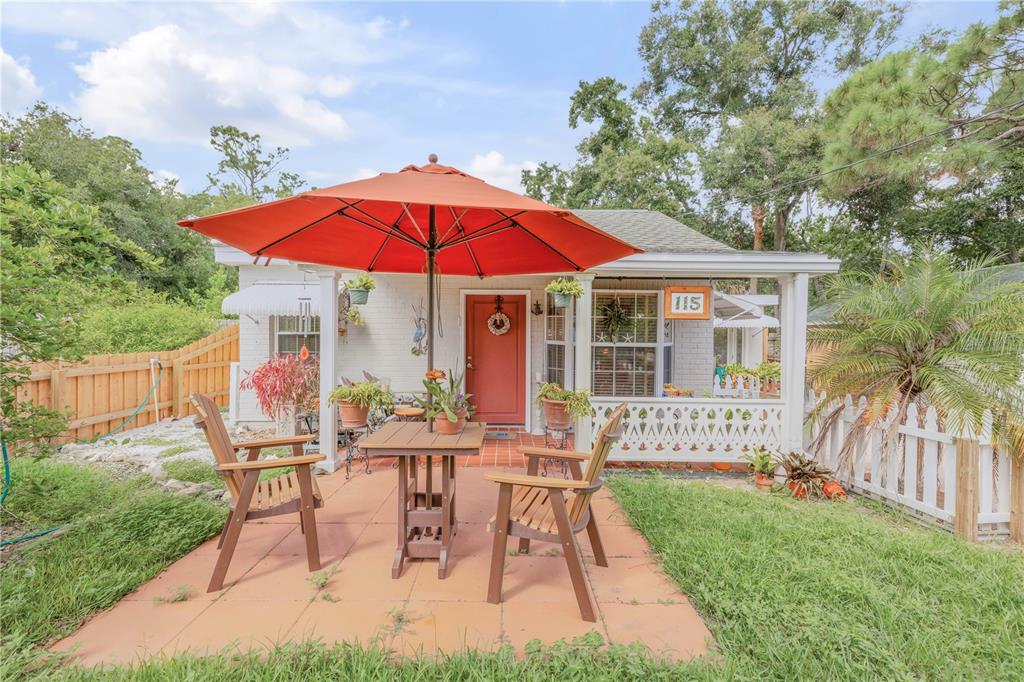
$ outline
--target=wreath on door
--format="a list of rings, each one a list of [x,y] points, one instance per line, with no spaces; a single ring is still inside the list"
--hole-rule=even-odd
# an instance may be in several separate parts
[[[499,336],[506,334],[511,328],[511,320],[502,310],[503,297],[499,295],[495,297],[495,312],[487,318],[487,324],[488,330],[492,335]]]

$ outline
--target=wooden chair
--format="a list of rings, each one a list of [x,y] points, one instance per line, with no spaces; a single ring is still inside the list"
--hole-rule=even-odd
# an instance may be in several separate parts
[[[527,475],[501,472],[488,472],[484,477],[500,484],[497,515],[491,519],[489,529],[495,533],[492,555],[487,602],[500,604],[506,548],[508,536],[519,537],[519,553],[528,553],[531,539],[561,543],[582,617],[585,621],[596,622],[596,611],[589,585],[585,578],[580,550],[575,535],[586,529],[598,566],[607,567],[607,561],[590,504],[593,495],[604,483],[600,477],[613,444],[621,436],[620,423],[627,406],[623,404],[615,409],[598,433],[592,453],[588,454],[540,447],[520,447],[518,451],[528,457]],[[558,457],[568,459],[573,479],[565,479],[537,476],[538,462],[541,457]],[[564,495],[565,490],[575,493],[571,506],[567,507]],[[580,462],[587,462],[586,472],[581,472]]]
[[[315,434],[232,443],[216,405],[208,396],[193,393],[191,401],[197,412],[195,423],[204,431],[217,463],[214,468],[225,480],[232,500],[231,508],[218,542],[219,554],[207,592],[222,590],[224,580],[243,525],[246,520],[299,512],[301,530],[305,536],[307,558],[309,571],[320,570],[320,562],[314,510],[323,506],[323,498],[310,470],[312,465],[326,458],[322,455],[303,455],[303,444],[316,438]],[[290,445],[294,456],[262,461],[257,461],[262,448]],[[260,473],[265,470],[289,467],[294,466],[294,472],[260,481]],[[242,450],[247,452],[246,461],[238,461],[237,453]]]

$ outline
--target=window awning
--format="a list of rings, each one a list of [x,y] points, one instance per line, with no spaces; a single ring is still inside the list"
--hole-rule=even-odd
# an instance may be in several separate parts
[[[224,314],[254,315],[318,315],[320,289],[318,281],[303,282],[291,281],[289,282],[258,282],[229,295],[222,302],[221,309]]]
[[[753,297],[748,297],[741,295],[729,294],[718,290],[714,291],[715,301],[714,311],[715,315],[714,328],[756,328],[779,327],[780,323],[777,318],[764,314],[763,307],[752,301]],[[758,297],[754,300],[770,300],[774,297]]]

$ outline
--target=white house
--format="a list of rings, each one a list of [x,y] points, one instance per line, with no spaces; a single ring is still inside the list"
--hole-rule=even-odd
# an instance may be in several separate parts
[[[735,461],[742,450],[762,443],[779,448],[799,448],[802,434],[808,278],[837,271],[839,262],[819,254],[741,251],[730,248],[658,212],[643,210],[578,210],[580,218],[646,251],[572,276],[583,284],[584,295],[568,308],[556,308],[544,288],[554,275],[490,277],[441,276],[435,359],[436,368],[466,370],[467,390],[476,396],[478,419],[538,433],[543,432],[543,417],[535,399],[538,383],[547,380],[592,392],[595,416],[575,427],[579,443],[587,443],[608,410],[624,400],[630,404],[626,429],[614,456],[620,459],[714,461]],[[373,274],[377,285],[366,304],[357,306],[365,326],[346,325],[339,334],[339,299],[344,281],[357,273],[322,266],[282,261],[255,264],[245,252],[219,244],[214,247],[217,262],[239,267],[240,290],[224,300],[223,311],[240,315],[240,369],[243,374],[276,353],[298,352],[303,345],[320,354],[322,367],[334,367],[321,376],[321,441],[332,468],[338,466],[334,413],[325,396],[342,377],[361,378],[364,370],[386,381],[396,394],[420,391],[426,360],[413,340],[418,315],[425,317],[426,288],[423,275]],[[777,325],[780,334],[781,392],[775,396],[715,397],[715,328],[727,329],[728,358],[755,365],[762,357],[761,332]],[[751,277],[778,279],[780,296],[738,296],[716,290],[715,280]],[[251,393],[235,391],[231,410],[241,422],[266,422]],[[616,341],[611,340],[603,315],[609,305],[625,311],[632,322]],[[512,322],[509,333],[497,336],[488,331],[487,320],[499,303]],[[663,383],[693,391],[693,398],[663,397]],[[666,298],[690,302],[697,313],[666,310]],[[778,319],[763,313],[767,305],[778,309]]]

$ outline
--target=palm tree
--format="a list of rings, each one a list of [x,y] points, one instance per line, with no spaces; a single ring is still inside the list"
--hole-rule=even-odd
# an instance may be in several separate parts
[[[808,337],[814,357],[809,364],[809,377],[817,390],[823,390],[829,398],[814,409],[809,418],[823,418],[827,425],[838,417],[841,408],[834,407],[846,395],[866,398],[866,404],[840,453],[843,462],[864,430],[885,421],[892,425],[902,424],[911,401],[923,408],[934,406],[946,432],[959,433],[967,427],[980,434],[985,410],[993,414],[993,438],[1021,458],[1024,447],[1024,282],[1007,277],[1004,269],[990,267],[996,260],[984,259],[959,268],[948,254],[928,252],[894,264],[884,274],[842,273],[832,278],[827,286],[833,310],[832,321],[809,328]],[[822,443],[811,444],[816,450]]]

